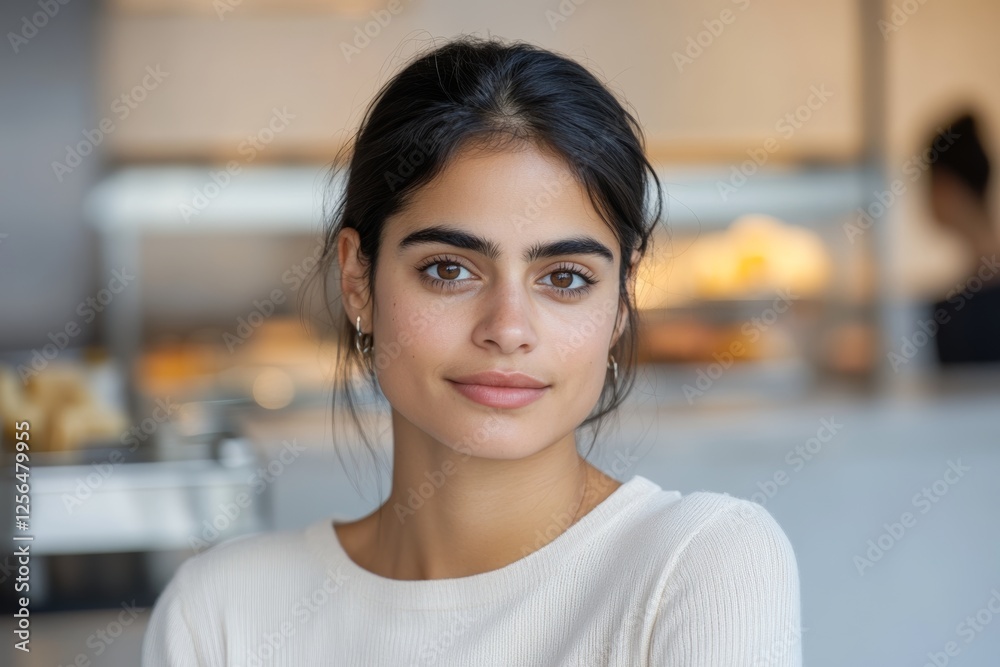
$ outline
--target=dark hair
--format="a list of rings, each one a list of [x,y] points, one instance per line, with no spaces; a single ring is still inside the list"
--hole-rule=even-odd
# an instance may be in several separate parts
[[[964,112],[948,124],[948,130],[939,131],[927,142],[928,150],[937,156],[931,163],[931,173],[947,171],[955,176],[975,193],[980,200],[985,200],[991,170],[990,163],[979,134],[976,118],[971,112]],[[938,149],[934,144],[939,141],[946,143],[946,148]]]
[[[355,349],[356,328],[328,298],[327,275],[336,261],[338,232],[347,227],[358,231],[370,296],[374,298],[374,274],[386,219],[404,208],[416,190],[430,181],[461,148],[474,141],[501,147],[507,142],[530,142],[561,157],[589,196],[592,205],[614,232],[621,249],[620,296],[627,305],[628,323],[612,351],[621,370],[618,382],[606,381],[597,406],[581,426],[596,422],[593,445],[605,416],[617,408],[635,384],[637,312],[626,290],[633,248],[643,257],[662,212],[660,181],[644,153],[643,134],[638,121],[593,74],[575,61],[530,44],[462,35],[414,59],[381,88],[368,107],[351,146],[345,188],[328,219],[317,275],[323,276],[323,295],[339,342],[335,374],[357,427],[374,458],[369,441],[359,422],[352,390],[352,372],[364,370],[374,391],[376,380]],[[345,160],[336,160],[333,166],[335,178]]]

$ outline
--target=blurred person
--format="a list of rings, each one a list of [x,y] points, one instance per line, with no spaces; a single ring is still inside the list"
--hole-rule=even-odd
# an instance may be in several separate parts
[[[357,521],[320,520],[299,531],[268,532],[232,538],[184,561],[156,602],[143,642],[143,665],[512,665],[801,665],[799,578],[794,550],[782,529],[761,504],[702,490],[682,496],[636,474],[621,482],[593,466],[578,452],[576,430],[601,422],[617,409],[634,384],[636,339],[635,272],[661,214],[658,178],[645,156],[640,124],[593,74],[572,60],[525,43],[462,36],[416,58],[390,80],[370,103],[352,147],[346,188],[330,220],[318,278],[342,337],[337,372],[355,420],[350,377],[356,371],[384,396],[392,412],[392,487],[383,505]],[[622,476],[639,459],[633,452],[617,452],[610,471]],[[337,294],[325,294],[336,264]]]
[[[966,251],[964,278],[960,284],[932,304],[938,324],[935,341],[938,360],[942,365],[1000,361],[1000,240],[994,222],[996,217],[990,207],[988,193],[991,165],[981,140],[976,117],[970,113],[962,113],[950,123],[948,129],[939,131],[927,144],[928,154],[935,156],[930,163],[930,206],[935,222],[959,238]]]

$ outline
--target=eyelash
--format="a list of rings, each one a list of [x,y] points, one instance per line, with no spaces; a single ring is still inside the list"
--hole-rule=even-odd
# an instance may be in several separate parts
[[[453,258],[445,256],[438,256],[432,258],[417,268],[420,279],[434,287],[445,289],[456,289],[461,281],[457,280],[444,280],[432,277],[424,273],[426,269],[437,264],[453,264],[469,270],[463,263]],[[569,273],[581,277],[587,284],[576,288],[565,288],[549,286],[562,296],[573,298],[580,298],[590,291],[597,280],[570,265],[559,265],[547,275],[559,273]]]

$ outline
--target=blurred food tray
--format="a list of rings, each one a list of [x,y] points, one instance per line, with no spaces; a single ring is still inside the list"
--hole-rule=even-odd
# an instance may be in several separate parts
[[[233,466],[211,458],[128,463],[116,458],[83,465],[36,465],[31,468],[31,509],[29,534],[34,535],[33,550],[36,555],[48,555],[189,549],[200,550],[198,539],[211,543],[230,536],[262,529],[269,499],[263,489],[253,483],[256,459],[244,460]],[[3,497],[10,499],[13,495],[8,488]]]

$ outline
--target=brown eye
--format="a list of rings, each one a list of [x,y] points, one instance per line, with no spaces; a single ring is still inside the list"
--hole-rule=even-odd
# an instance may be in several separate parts
[[[444,284],[455,285],[467,281],[460,277],[463,271],[471,275],[471,272],[458,262],[450,260],[437,259],[429,262],[418,268],[424,279],[432,281],[431,283],[439,286]]]
[[[590,291],[592,285],[596,283],[596,279],[589,278],[581,272],[569,269],[561,266],[544,277],[550,280],[549,285],[562,296],[580,297]],[[574,280],[579,280],[578,286],[573,286]]]
[[[568,289],[572,283],[574,274],[567,271],[559,271],[552,274],[553,278],[552,284],[556,287],[564,289]]]
[[[461,270],[461,267],[453,263],[439,263],[437,273],[440,278],[450,280],[457,278]]]

